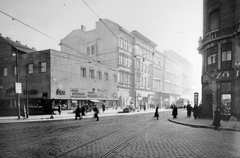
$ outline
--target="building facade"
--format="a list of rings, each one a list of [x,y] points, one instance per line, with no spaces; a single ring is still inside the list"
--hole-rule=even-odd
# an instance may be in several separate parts
[[[222,0],[204,0],[203,7],[203,38],[200,38],[199,43],[199,52],[202,56],[203,60],[202,67],[202,103],[205,117],[213,117],[214,110],[218,107],[221,107],[222,117],[228,119],[232,115],[236,117],[240,118],[240,108],[239,104],[240,96],[239,97],[240,89],[240,52],[239,54],[240,46],[240,33],[239,24],[240,18],[239,14],[240,10],[240,2],[237,0],[228,1]]]
[[[17,104],[17,97],[14,84],[16,81],[16,77],[19,77],[19,82],[22,86],[22,92],[20,95],[20,108],[22,109],[24,105],[29,107],[29,115],[34,114],[51,113],[51,108],[61,102],[67,109],[75,109],[77,104],[81,106],[86,105],[91,109],[93,104],[101,104],[105,102],[107,107],[114,104],[117,104],[117,72],[97,62],[90,63],[90,61],[86,62],[83,58],[73,54],[64,52],[61,52],[49,49],[50,50],[37,51],[23,46],[18,43],[5,38],[1,36],[2,43],[6,42],[1,47],[1,51],[5,53],[0,63],[1,68],[0,93],[1,108],[4,113],[1,115],[15,115],[18,109]],[[19,56],[12,56],[10,55],[17,51]],[[17,66],[18,71],[16,71],[16,58],[18,63]]]

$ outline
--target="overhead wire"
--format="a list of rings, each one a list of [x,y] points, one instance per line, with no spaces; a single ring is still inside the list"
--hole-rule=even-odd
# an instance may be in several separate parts
[[[25,23],[20,20],[19,20],[16,18],[0,10],[0,12],[9,17],[13,19],[11,20],[15,20],[28,27],[47,37],[67,47],[85,56],[94,62],[99,63],[97,62],[96,61],[96,60],[75,49],[61,42],[60,42],[54,38],[46,34],[41,31],[40,31],[37,29]],[[101,63],[101,65],[105,66],[107,68],[113,70],[113,69],[106,66]],[[71,54],[67,53],[69,54],[67,55],[73,55]],[[75,56],[78,57],[79,59],[79,56]],[[62,53],[61,51],[60,53]]]

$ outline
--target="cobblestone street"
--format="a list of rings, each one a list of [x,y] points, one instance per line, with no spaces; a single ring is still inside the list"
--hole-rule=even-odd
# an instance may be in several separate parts
[[[98,122],[91,118],[85,118],[81,120],[63,120],[43,122],[31,122],[6,124],[0,124],[0,132],[1,136],[0,141],[0,157],[8,158],[21,157],[84,157],[122,157],[120,158],[129,157],[164,157],[162,158],[171,157],[180,157],[184,158],[189,157],[225,157],[240,157],[240,132],[224,131],[216,131],[212,129],[202,128],[194,128],[173,123],[168,121],[171,116],[170,110],[167,112],[160,112],[160,120],[153,119],[153,113],[133,115],[119,115],[106,117],[102,117]]]

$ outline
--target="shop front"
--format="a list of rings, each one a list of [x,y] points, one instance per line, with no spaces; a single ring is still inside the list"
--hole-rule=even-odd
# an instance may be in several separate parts
[[[153,100],[154,94],[154,92],[148,91],[146,91],[136,90],[137,101],[136,104],[138,108],[143,109],[148,109],[153,107],[154,104],[155,106],[154,98]]]
[[[118,98],[119,102],[118,103],[118,107],[122,108],[122,109],[128,106],[132,105],[134,97],[133,96],[130,89],[120,88],[119,87],[118,94]]]
[[[214,112],[217,107],[221,108],[222,119],[227,120],[229,120],[230,116],[234,115],[236,118],[239,114],[239,98],[240,100],[239,92],[238,88],[233,88],[240,84],[240,70],[231,70],[229,71],[221,71],[214,73],[212,73],[204,74],[202,79],[203,91],[202,98],[203,113],[205,113],[206,117],[213,117]]]

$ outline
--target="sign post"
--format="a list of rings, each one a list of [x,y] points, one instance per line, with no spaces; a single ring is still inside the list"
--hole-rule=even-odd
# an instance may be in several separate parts
[[[194,94],[194,107],[196,103],[197,107],[198,105],[198,95],[199,95],[196,91]]]

